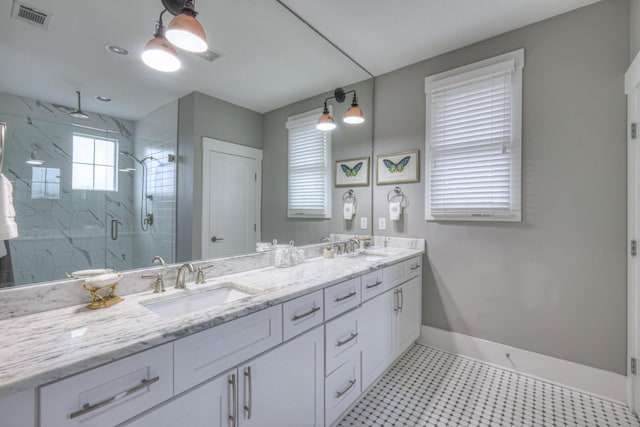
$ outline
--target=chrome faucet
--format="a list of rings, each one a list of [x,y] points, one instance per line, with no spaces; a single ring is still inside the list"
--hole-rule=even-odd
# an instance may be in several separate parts
[[[162,256],[155,256],[152,260],[152,264],[160,263],[163,267],[166,266],[166,263]]]
[[[178,268],[178,273],[176,279],[175,288],[178,289],[187,289],[185,282],[185,269],[189,269],[189,272],[193,273],[196,271],[191,263],[185,263]]]
[[[352,238],[347,241],[345,249],[345,253],[351,253],[355,252],[358,247],[359,249],[360,243],[360,241],[356,238]]]

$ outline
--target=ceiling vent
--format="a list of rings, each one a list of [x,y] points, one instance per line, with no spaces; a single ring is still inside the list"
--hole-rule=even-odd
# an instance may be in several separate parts
[[[199,57],[204,59],[210,62],[212,62],[222,56],[221,54],[213,51],[209,49],[203,52],[195,53],[194,54]]]
[[[14,0],[11,17],[17,20],[22,21],[45,30],[48,30],[52,18],[52,14],[43,11],[31,6],[25,4],[17,0]]]

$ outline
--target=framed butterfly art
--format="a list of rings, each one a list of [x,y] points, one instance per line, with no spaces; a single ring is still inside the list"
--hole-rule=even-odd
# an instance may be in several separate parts
[[[377,177],[376,181],[377,185],[404,183],[419,182],[420,179],[419,174],[420,167],[419,162],[419,150],[413,150],[411,151],[381,155],[377,156]]]
[[[335,162],[335,187],[365,186],[369,186],[370,164],[370,157],[353,159],[343,160],[339,160]]]

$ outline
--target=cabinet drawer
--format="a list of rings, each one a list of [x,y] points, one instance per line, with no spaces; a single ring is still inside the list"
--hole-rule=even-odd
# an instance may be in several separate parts
[[[361,300],[361,292],[360,277],[358,277],[324,289],[325,315],[325,319],[330,319],[351,309],[359,305]]]
[[[285,341],[303,332],[323,323],[324,318],[323,307],[323,291],[319,290],[310,294],[300,297],[285,303],[282,306],[283,314],[283,335]]]
[[[335,422],[338,418],[359,396],[361,392],[360,373],[360,357],[357,355],[350,359],[328,377],[325,379],[325,413],[326,425],[330,425]]]
[[[392,289],[398,285],[422,274],[422,261],[421,257],[414,257],[383,269],[383,274],[384,290]]]
[[[366,274],[362,276],[361,281],[361,294],[362,302],[366,301],[380,294],[384,291],[383,282],[383,270],[381,269]]]
[[[45,427],[116,425],[172,397],[173,393],[173,344],[166,344],[45,386],[40,389],[40,426]]]
[[[175,394],[180,393],[196,385],[216,376],[234,366],[282,342],[282,317],[281,306],[278,305],[195,334],[180,339],[175,342]]]
[[[325,374],[328,375],[343,364],[352,357],[359,354],[360,349],[359,336],[359,326],[361,311],[359,308],[355,310],[326,323],[325,330],[325,348],[326,354],[325,361],[326,365]]]

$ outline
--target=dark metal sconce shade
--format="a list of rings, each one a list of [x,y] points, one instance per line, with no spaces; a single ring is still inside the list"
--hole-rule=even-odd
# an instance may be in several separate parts
[[[76,110],[69,113],[72,117],[77,118],[87,119],[89,116],[82,111],[81,108],[81,95],[80,91],[76,91],[77,97],[77,108]]]

